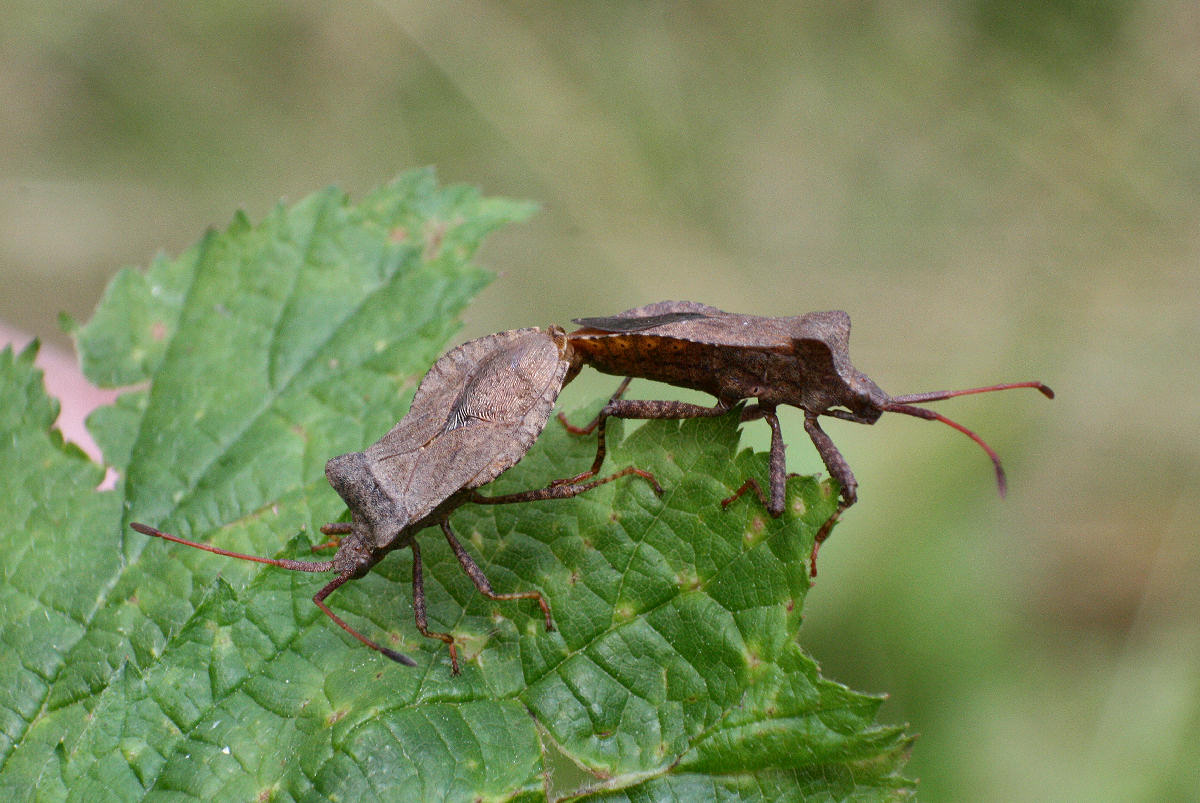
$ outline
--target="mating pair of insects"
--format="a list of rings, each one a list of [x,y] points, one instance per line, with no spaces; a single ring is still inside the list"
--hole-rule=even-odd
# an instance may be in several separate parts
[[[991,457],[1002,496],[1006,479],[998,456],[978,435],[934,411],[914,405],[968,394],[1027,387],[1053,398],[1050,388],[1037,381],[891,397],[851,365],[848,354],[849,316],[840,310],[773,318],[729,313],[695,302],[661,302],[603,318],[575,319],[582,327],[569,333],[556,326],[505,331],[463,344],[441,357],[422,380],[408,414],[376,443],[365,450],[333,457],[326,465],[326,477],[350,509],[351,521],[321,527],[338,551],[328,562],[273,559],[236,553],[179,538],[138,522],[131,525],[136,531],[224,555],[299,571],[337,573],[312,599],[321,610],[355,639],[400,663],[414,665],[413,660],[362,635],[333,612],[324,600],[345,582],[362,577],[390,551],[408,546],[413,552],[413,604],[418,631],[447,644],[454,674],[460,670],[453,636],[428,629],[420,549],[415,535],[425,527],[439,526],[455,556],[482,595],[494,600],[532,599],[541,607],[547,631],[554,628],[549,606],[539,591],[496,593],[481,569],[456,539],[448,518],[463,503],[500,504],[569,498],[621,477],[636,475],[662,493],[653,474],[631,466],[597,479],[605,458],[605,421],[611,417],[634,419],[684,419],[737,413],[742,421],[765,419],[771,429],[768,494],[751,478],[721,503],[724,507],[752,490],[773,517],[784,511],[787,478],[783,437],[775,409],[788,404],[804,411],[804,427],[840,491],[838,508],[816,533],[809,570],[815,576],[817,552],[843,511],[857,501],[857,483],[850,467],[817,420],[822,415],[872,425],[886,411],[946,422],[976,441]],[[587,427],[564,426],[576,434],[597,433],[597,453],[589,470],[530,491],[488,497],[477,490],[520,461],[544,428],[561,388],[585,365],[626,379]],[[636,376],[713,394],[718,402],[711,407],[676,401],[623,399],[629,381]],[[744,399],[755,403],[735,408]]]

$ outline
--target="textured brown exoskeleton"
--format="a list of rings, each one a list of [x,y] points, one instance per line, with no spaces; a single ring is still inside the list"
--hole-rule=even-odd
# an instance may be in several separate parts
[[[1051,399],[1054,393],[1041,382],[1022,382],[955,391],[944,391],[891,397],[851,364],[848,353],[850,318],[843,310],[774,318],[730,313],[695,302],[666,301],[630,310],[611,317],[575,319],[583,327],[567,335],[574,352],[573,372],[583,364],[626,379],[595,420],[585,427],[571,427],[560,413],[560,420],[572,431],[580,434],[600,430],[597,453],[592,469],[569,480],[577,483],[597,474],[605,458],[604,422],[607,417],[642,419],[676,419],[725,415],[741,400],[754,399],[757,403],[741,409],[741,421],[764,418],[772,428],[769,500],[752,477],[722,503],[725,507],[752,489],[773,517],[784,511],[786,486],[785,447],[776,413],[777,405],[791,405],[804,410],[805,429],[842,494],[838,508],[816,533],[809,569],[815,577],[817,552],[843,511],[857,501],[857,483],[847,462],[817,422],[820,415],[873,425],[885,411],[945,422],[972,438],[992,458],[1001,495],[1005,492],[1005,476],[998,456],[978,435],[936,412],[912,405],[968,394],[1023,387],[1035,388]],[[719,399],[713,408],[676,401],[621,399],[631,377],[644,378],[710,393]]]
[[[533,599],[541,606],[547,630],[554,629],[549,606],[539,591],[496,594],[485,575],[455,537],[448,516],[463,503],[502,504],[572,497],[622,476],[637,474],[662,492],[652,474],[630,467],[602,479],[589,481],[559,480],[544,488],[499,496],[485,496],[475,491],[521,460],[543,429],[572,363],[571,347],[562,328],[509,330],[463,344],[441,357],[422,380],[408,414],[375,444],[362,451],[336,456],[326,463],[326,477],[351,510],[351,522],[327,524],[320,529],[338,548],[333,560],[312,562],[245,555],[186,540],[140,523],[130,524],[136,531],[220,554],[305,572],[334,572],[338,575],[313,596],[317,606],[344,630],[364,644],[403,664],[414,665],[412,660],[361,635],[330,610],[323,600],[344,583],[363,576],[390,551],[408,546],[413,551],[413,604],[418,631],[448,644],[454,674],[459,672],[457,650],[452,635],[428,630],[420,548],[414,536],[425,527],[439,526],[460,564],[483,595],[494,600]]]

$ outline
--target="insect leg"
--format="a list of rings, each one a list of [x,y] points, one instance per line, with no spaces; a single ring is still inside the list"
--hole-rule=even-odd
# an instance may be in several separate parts
[[[505,504],[571,498],[599,486],[628,475],[636,475],[650,483],[655,493],[661,495],[663,490],[652,473],[633,467],[627,467],[613,474],[590,482],[578,483],[567,480],[558,480],[543,488],[495,496],[486,496],[474,491],[467,499],[480,504]]]
[[[494,592],[488,579],[482,570],[457,540],[448,522],[442,522],[441,528],[453,552],[464,570],[481,594],[490,599],[500,601],[523,599],[531,599],[536,600],[544,615],[546,630],[551,632],[555,629],[548,604],[541,593],[535,590],[531,591],[498,594]]]
[[[588,435],[592,433],[600,423],[603,416],[602,412],[586,425],[581,427],[572,425],[569,423],[564,413],[560,412],[557,417],[561,424],[568,432],[578,435]],[[617,389],[610,398],[609,402],[616,400],[621,398],[627,389],[633,377],[626,377],[619,385]]]
[[[761,419],[769,412],[760,404],[748,405],[743,407],[740,416],[740,422],[746,422]]]
[[[580,482],[598,474],[606,456],[606,420],[609,415],[608,411],[612,404],[620,400],[630,384],[632,377],[626,377],[620,384],[605,406],[590,423],[583,427],[576,427],[570,424],[563,413],[558,414],[559,421],[570,433],[577,435],[588,435],[597,430],[597,451],[592,465],[587,471],[566,479],[556,481],[554,484],[560,484],[567,485]]]
[[[742,421],[764,418],[771,427],[772,435],[769,465],[770,499],[767,499],[755,478],[748,478],[732,495],[721,501],[722,508],[726,508],[749,490],[753,491],[773,518],[783,514],[786,502],[786,483],[788,476],[786,469],[785,452],[786,448],[777,416],[773,409],[766,408],[761,405],[756,405],[743,410]]]
[[[772,431],[771,449],[769,463],[769,478],[771,489],[771,498],[768,510],[772,516],[778,517],[784,511],[786,494],[786,477],[785,445],[777,416],[773,410],[762,414]]]
[[[804,426],[832,478],[837,481],[841,489],[841,493],[846,508],[857,502],[857,482],[847,462],[830,438],[819,425],[817,415],[806,411]]]
[[[460,673],[457,651],[453,636],[448,633],[432,631],[428,629],[426,602],[423,585],[423,570],[419,546],[414,539],[410,544],[413,554],[413,571],[412,575],[413,599],[413,604],[417,628],[424,636],[440,640],[448,645],[452,666],[452,673],[456,675]]]
[[[320,532],[325,535],[331,536],[330,540],[322,544],[315,545],[310,548],[311,552],[315,552],[330,548],[340,548],[341,540],[340,536],[352,533],[352,525],[348,522],[336,522],[323,525],[320,529]]]
[[[847,462],[827,435],[819,425],[816,414],[805,411],[805,428],[831,476],[841,487],[841,499],[836,510],[821,527],[816,534],[810,560],[810,574],[815,577],[817,554],[821,545],[829,536],[841,513],[857,501],[857,482]]]
[[[603,462],[605,454],[604,428],[606,419],[610,417],[647,420],[652,419],[674,420],[705,417],[718,417],[727,413],[731,407],[730,402],[720,401],[713,407],[706,407],[690,403],[668,400],[626,400],[614,398],[603,408],[598,418],[598,445],[596,458],[589,470],[579,475],[559,481],[564,484],[577,483],[597,474]]]
[[[382,646],[364,636],[349,625],[339,617],[323,602],[331,593],[353,577],[350,573],[337,576],[314,595],[313,600],[317,607],[345,631],[365,645],[381,653],[396,662],[410,666],[416,665],[412,659],[398,652]]]
[[[630,400],[616,399],[609,402],[602,411],[601,416],[631,419],[665,419],[672,420],[709,417],[718,417],[728,413],[732,405],[728,401],[720,400],[712,408],[691,403],[669,400]]]

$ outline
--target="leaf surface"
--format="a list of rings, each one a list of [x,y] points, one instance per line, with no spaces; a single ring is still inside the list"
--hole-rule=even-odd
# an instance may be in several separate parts
[[[611,426],[609,469],[631,464],[653,471],[668,491],[661,499],[639,478],[624,478],[572,500],[503,506],[464,506],[451,523],[499,592],[538,588],[548,597],[559,630],[547,634],[533,602],[491,602],[477,593],[435,528],[421,534],[431,628],[453,632],[463,651],[463,674],[452,677],[444,645],[421,637],[412,622],[410,552],[392,554],[369,576],[338,589],[330,605],[361,631],[417,658],[415,669],[396,665],[347,637],[310,602],[327,578],[233,560],[140,536],[127,527],[133,519],[231,550],[306,558],[322,523],[338,519],[345,509],[322,475],[326,458],[371,444],[402,415],[422,374],[445,347],[462,307],[488,278],[470,259],[488,231],[529,214],[529,206],[437,184],[431,172],[417,170],[353,204],[335,190],[320,192],[253,225],[242,217],[182,255],[116,276],[91,322],[75,332],[87,375],[99,385],[137,386],[88,421],[119,481],[113,490],[97,491],[104,471],[51,429],[57,410],[32,366],[33,350],[0,355],[0,455],[13,470],[0,474],[0,524],[7,565],[0,593],[0,788],[8,799],[137,799],[170,795],[199,799],[491,800],[721,798],[900,797],[908,788],[899,774],[910,737],[873,723],[879,701],[823,679],[796,644],[812,534],[832,509],[832,489],[809,478],[792,479],[789,512],[774,521],[748,496],[724,512],[718,503],[749,475],[765,476],[765,456],[739,450],[737,417],[687,422],[649,422],[625,439]],[[529,456],[492,486],[498,494],[540,486],[588,466],[595,444],[551,424]]]

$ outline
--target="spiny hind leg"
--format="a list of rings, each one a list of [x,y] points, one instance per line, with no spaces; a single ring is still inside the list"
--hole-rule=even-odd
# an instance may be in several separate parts
[[[551,631],[555,630],[549,606],[542,594],[536,590],[520,592],[504,593],[495,593],[488,579],[482,570],[456,538],[448,522],[442,522],[441,528],[451,548],[462,567],[482,595],[492,600],[501,601],[524,599],[534,599],[543,612],[546,630]]]
[[[559,419],[569,431],[575,434],[589,434],[593,431],[597,431],[597,453],[592,465],[588,470],[576,476],[556,481],[557,484],[571,485],[581,482],[598,474],[606,456],[605,426],[609,417],[644,420],[675,420],[705,417],[718,417],[727,413],[732,406],[729,402],[722,400],[712,407],[671,400],[626,400],[621,398],[631,379],[627,377],[621,384],[597,417],[585,427],[572,427],[561,413]]]

